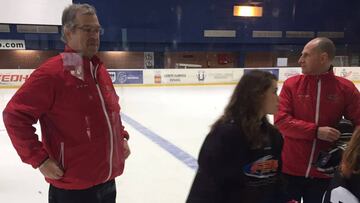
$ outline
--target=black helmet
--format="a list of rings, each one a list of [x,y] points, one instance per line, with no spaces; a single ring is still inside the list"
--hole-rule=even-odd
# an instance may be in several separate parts
[[[339,139],[336,141],[334,145],[330,150],[326,151],[322,151],[320,152],[316,162],[315,161],[315,165],[319,171],[323,172],[329,175],[332,175],[338,167],[342,158],[343,151],[344,151],[346,147],[348,142],[351,138],[351,136],[354,130],[354,126],[351,122],[351,121],[345,119],[341,119],[337,125],[335,129],[339,130],[341,134]]]
[[[350,139],[355,127],[354,126],[351,121],[345,119],[341,119],[339,123],[337,124],[336,129],[340,131],[341,134],[339,139],[336,144],[338,145],[341,144],[347,143]]]

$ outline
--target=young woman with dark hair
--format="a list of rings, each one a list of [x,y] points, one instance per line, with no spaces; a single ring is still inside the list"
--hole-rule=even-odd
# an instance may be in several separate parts
[[[278,107],[277,80],[275,76],[268,72],[254,70],[244,75],[237,85],[229,102],[223,114],[213,125],[202,146],[198,159],[199,167],[187,200],[188,203],[221,203],[234,202],[248,203],[280,202],[274,198],[279,188],[279,174],[281,163],[280,157],[283,141],[280,133],[267,119],[266,115],[275,113]]]
[[[342,160],[340,166],[340,170],[337,172],[332,180],[328,189],[325,193],[323,199],[323,203],[329,203],[331,202],[336,203],[340,202],[353,203],[360,203],[360,128],[357,128],[353,134],[350,141],[347,146],[343,154]]]

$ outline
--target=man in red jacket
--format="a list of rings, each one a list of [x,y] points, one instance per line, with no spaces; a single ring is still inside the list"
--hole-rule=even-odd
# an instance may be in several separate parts
[[[360,96],[359,92],[353,83],[348,80],[334,75],[331,64],[335,54],[335,47],[332,41],[327,38],[315,38],[306,44],[299,60],[303,74],[292,77],[284,82],[280,95],[280,101],[279,110],[275,117],[275,124],[281,132],[284,138],[284,143],[282,155],[282,159],[283,163],[282,170],[285,179],[288,199],[300,201],[303,197],[303,202],[308,203],[321,202],[322,195],[328,186],[330,176],[319,171],[314,164],[318,156],[320,151],[325,151],[330,148],[339,137],[341,132],[334,128],[343,116],[353,122],[356,126],[360,126]]]
[[[3,113],[4,122],[8,133],[14,146],[23,162],[31,164],[34,168],[38,168],[45,177],[46,181],[50,183],[49,198],[49,203],[108,203],[115,202],[116,193],[115,178],[123,173],[125,159],[129,156],[130,152],[127,142],[129,137],[121,122],[119,100],[107,71],[103,64],[96,55],[99,47],[99,36],[102,31],[94,7],[87,4],[72,4],[63,11],[62,22],[63,41],[67,44],[64,52],[50,59],[35,70],[24,84],[15,94],[7,105]],[[40,142],[33,126],[39,119],[42,138]]]

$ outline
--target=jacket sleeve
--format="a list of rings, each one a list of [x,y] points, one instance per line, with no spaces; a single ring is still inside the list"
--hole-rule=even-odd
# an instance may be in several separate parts
[[[37,68],[10,100],[3,112],[3,118],[5,126],[13,145],[23,162],[30,164],[35,168],[39,167],[40,164],[48,158],[48,154],[39,140],[38,135],[34,133],[36,130],[33,126],[43,114],[50,110],[55,95],[54,90],[53,79],[43,73],[43,70]]]
[[[344,115],[345,117],[353,122],[355,126],[360,126],[360,94],[358,90],[353,83],[350,90],[345,96],[346,102],[345,107],[345,111]]]
[[[288,137],[293,139],[312,140],[316,138],[317,130],[317,125],[314,123],[301,120],[294,117],[294,112],[293,108],[297,108],[293,104],[293,99],[294,101],[293,95],[285,80],[285,82],[281,90],[280,97],[279,108],[274,118],[274,122],[276,126],[277,126],[284,137]]]

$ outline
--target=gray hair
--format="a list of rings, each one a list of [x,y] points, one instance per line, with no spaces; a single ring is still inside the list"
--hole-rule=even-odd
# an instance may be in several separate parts
[[[328,38],[324,37],[320,37],[316,38],[318,40],[318,44],[317,48],[321,51],[319,52],[324,52],[328,54],[330,60],[333,60],[335,56],[335,53],[336,49],[334,44],[333,41]]]
[[[64,33],[65,29],[70,29],[74,28],[75,24],[75,20],[78,13],[80,12],[81,15],[96,15],[96,9],[92,6],[88,4],[73,4],[71,5],[70,5],[63,10],[62,19],[61,38],[62,41],[66,43],[67,42]]]

